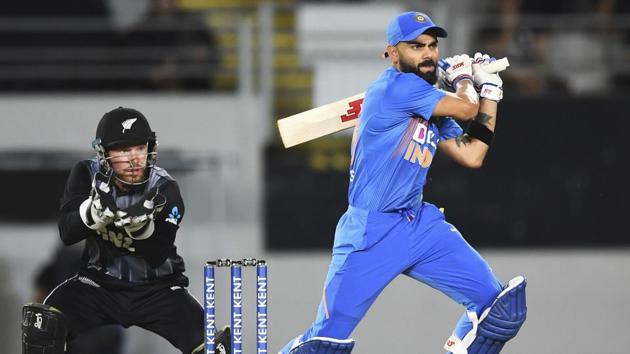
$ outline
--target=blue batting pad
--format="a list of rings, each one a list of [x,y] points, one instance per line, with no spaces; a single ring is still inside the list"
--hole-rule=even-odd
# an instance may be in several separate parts
[[[526,318],[527,309],[525,291],[526,285],[526,281],[524,277],[517,277],[510,281],[507,288],[499,295],[485,318],[482,319],[478,326],[476,338],[471,344],[468,349],[468,354],[496,354],[500,352],[506,342],[516,336]]]

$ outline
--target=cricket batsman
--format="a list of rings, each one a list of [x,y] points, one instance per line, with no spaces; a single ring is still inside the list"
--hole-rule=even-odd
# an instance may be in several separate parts
[[[497,113],[497,104],[503,97],[502,81],[498,74],[484,71],[484,67],[494,59],[479,52],[472,58],[465,54],[439,60],[438,38],[448,37],[446,30],[434,24],[426,13],[406,12],[397,16],[388,26],[386,55],[393,63],[366,91],[362,113],[352,141],[348,201],[350,205],[337,224],[332,255],[317,315],[310,328],[287,344],[280,353],[298,354],[315,353],[340,354],[352,352],[354,341],[350,335],[382,290],[399,274],[403,274],[438,290],[466,308],[443,348],[450,354],[498,354],[509,339],[515,337],[526,319],[525,278],[519,275],[502,286],[486,261],[468,243],[437,207],[423,199],[423,187],[433,159],[438,150],[466,168],[480,168],[493,140]],[[464,132],[454,119],[469,121]]]

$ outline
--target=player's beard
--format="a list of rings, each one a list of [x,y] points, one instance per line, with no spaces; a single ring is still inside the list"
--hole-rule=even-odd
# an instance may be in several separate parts
[[[415,66],[408,63],[401,57],[400,60],[400,68],[401,72],[408,73],[413,73],[420,77],[429,83],[429,84],[434,85],[437,81],[437,69],[436,62],[429,59],[424,61],[420,63]],[[433,70],[425,73],[420,70],[424,67],[430,67],[433,66]]]
[[[110,160],[110,163],[117,180],[118,180],[124,184],[130,184],[130,185],[142,183],[146,180],[147,172],[148,174],[146,156],[138,159],[140,160],[138,161],[127,158],[117,161],[114,159]]]

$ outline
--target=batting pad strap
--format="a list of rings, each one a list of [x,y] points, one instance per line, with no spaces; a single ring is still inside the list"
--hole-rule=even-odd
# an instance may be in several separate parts
[[[487,127],[483,124],[475,120],[471,120],[467,128],[466,133],[468,136],[479,140],[489,146],[492,144],[494,137],[494,132]]]
[[[454,333],[448,338],[443,348],[447,350],[453,354],[468,354],[467,348],[469,347],[471,343],[475,340],[480,320],[479,319],[475,311],[467,311],[467,315],[472,325],[472,329],[465,335],[463,339],[459,339]],[[485,317],[485,316],[489,310],[489,308],[484,311],[481,317]]]
[[[458,337],[453,333],[447,340],[443,348],[452,354],[467,354],[467,349],[466,347]]]
[[[466,348],[475,340],[480,320],[479,319],[475,311],[467,311],[467,315],[473,326],[470,332],[467,333],[462,340],[462,343]],[[482,315],[482,318],[486,316],[490,308],[486,309]],[[462,353],[465,354],[467,353]]]

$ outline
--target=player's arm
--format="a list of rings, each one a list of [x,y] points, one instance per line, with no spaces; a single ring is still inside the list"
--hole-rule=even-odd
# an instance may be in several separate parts
[[[157,266],[163,263],[172,251],[172,246],[184,214],[185,208],[177,182],[173,180],[171,180],[159,186],[159,195],[156,199],[155,210],[150,221],[153,229],[150,235],[145,238],[135,241],[136,253],[141,255],[153,266]],[[159,205],[161,203],[165,204]]]
[[[448,116],[463,120],[470,120],[476,116],[480,107],[479,100],[473,84],[470,80],[462,80],[457,86],[457,91],[454,93],[450,92],[446,92],[446,94],[437,104],[433,114],[435,116]]]
[[[494,134],[496,122],[497,102],[489,99],[481,98],[480,107],[478,114],[470,123],[466,133],[452,139],[443,140],[438,143],[438,147],[441,153],[445,154],[463,166],[471,168],[477,168],[481,167],[489,148],[491,141],[487,141],[488,137],[492,138],[488,133]],[[484,126],[486,130],[484,136]]]
[[[463,120],[468,120],[472,119],[477,115],[479,108],[479,99],[478,94],[474,87],[472,71],[472,60],[469,56],[464,54],[443,59],[439,61],[438,73],[440,78],[440,86],[447,90],[446,95],[442,97],[435,107],[432,116],[448,116]]]
[[[166,204],[156,212],[155,217],[156,231],[167,234],[174,239],[185,212],[184,202],[178,185],[176,181],[174,180],[165,183],[162,192],[166,200]]]
[[[58,218],[58,226],[61,240],[67,245],[75,244],[95,232],[86,226],[81,217],[79,209],[81,205],[86,199],[90,198],[91,184],[91,177],[87,166],[82,161],[73,167],[68,178],[61,201],[60,208],[60,214]]]
[[[497,104],[503,98],[502,81],[497,73],[489,73],[483,70],[483,66],[491,62],[491,57],[477,53],[474,59],[473,70],[475,87],[480,91],[480,107],[478,113],[474,119],[468,123],[467,129],[465,133],[453,139],[448,139],[441,141],[438,145],[439,149],[454,160],[465,167],[478,168],[482,166],[483,162],[494,137],[494,132],[496,124]]]

